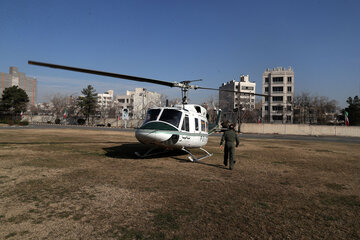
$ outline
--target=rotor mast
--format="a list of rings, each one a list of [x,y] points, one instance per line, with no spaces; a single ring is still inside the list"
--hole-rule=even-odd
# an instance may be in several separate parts
[[[202,79],[197,79],[199,80],[190,80],[182,81],[179,83],[174,83],[175,86],[181,88],[182,96],[182,103],[183,105],[188,104],[188,93],[189,89],[198,89],[198,86],[196,85],[190,85],[191,82],[202,81]]]

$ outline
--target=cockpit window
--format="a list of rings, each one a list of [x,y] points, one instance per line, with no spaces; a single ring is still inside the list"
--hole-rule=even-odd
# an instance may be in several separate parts
[[[147,113],[146,117],[145,122],[152,121],[156,120],[161,110],[159,109],[151,109],[147,111]]]
[[[180,121],[182,114],[182,112],[174,109],[164,109],[159,120],[164,121],[173,125],[177,127],[179,126]]]

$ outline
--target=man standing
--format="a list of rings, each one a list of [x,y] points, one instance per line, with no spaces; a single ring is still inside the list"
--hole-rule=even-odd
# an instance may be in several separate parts
[[[237,148],[239,144],[239,140],[237,135],[234,129],[234,124],[230,124],[228,128],[230,128],[224,132],[221,139],[220,145],[220,149],[222,149],[222,145],[225,140],[224,159],[224,165],[227,166],[228,161],[228,157],[230,160],[229,165],[229,169],[232,170],[234,165],[236,161],[234,160],[235,150],[234,142],[236,142],[236,146]]]

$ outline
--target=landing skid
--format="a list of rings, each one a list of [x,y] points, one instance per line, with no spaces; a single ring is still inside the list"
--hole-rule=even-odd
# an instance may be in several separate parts
[[[187,158],[192,162],[196,162],[201,160],[212,156],[214,154],[209,153],[209,152],[202,148],[199,149],[206,153],[206,155],[202,156],[198,158],[197,158],[188,150],[184,148],[182,148],[182,150],[188,153],[189,154],[191,155]]]
[[[158,151],[154,152],[154,150],[158,150],[158,148],[153,148],[149,149],[145,154],[140,154],[139,152],[135,152],[135,154],[137,157],[144,158],[151,156],[152,156],[164,153],[168,151],[168,150]]]

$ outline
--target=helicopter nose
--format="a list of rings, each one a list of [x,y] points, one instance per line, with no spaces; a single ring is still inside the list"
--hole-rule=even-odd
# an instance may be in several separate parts
[[[156,130],[144,129],[137,129],[135,133],[135,135],[138,141],[145,144],[156,144],[161,143],[169,139],[172,135],[173,134],[162,133],[160,133]]]

